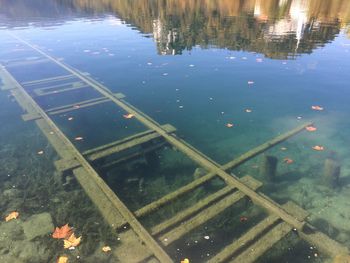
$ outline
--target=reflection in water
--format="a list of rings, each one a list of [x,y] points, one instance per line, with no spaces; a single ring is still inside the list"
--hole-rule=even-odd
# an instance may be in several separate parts
[[[350,19],[350,2],[346,0],[323,1],[319,0],[246,0],[242,1],[212,0],[169,0],[165,1],[161,0],[130,1],[120,0],[104,0],[100,1],[80,0],[33,1],[10,1],[15,8],[1,10],[1,13],[5,13],[7,18],[23,21],[23,17],[28,17],[32,23],[38,15],[39,10],[45,13],[44,17],[61,17],[67,19],[73,16],[73,14],[83,16],[94,14],[99,16],[111,12],[115,13],[128,23],[134,25],[143,33],[152,34],[157,44],[159,54],[181,54],[183,50],[190,50],[196,46],[207,47],[212,46],[234,50],[242,50],[259,52],[268,57],[282,59],[293,58],[299,54],[312,52],[315,48],[333,40]],[[2,7],[6,6],[8,0],[2,0]],[[40,4],[40,9],[35,8]]]

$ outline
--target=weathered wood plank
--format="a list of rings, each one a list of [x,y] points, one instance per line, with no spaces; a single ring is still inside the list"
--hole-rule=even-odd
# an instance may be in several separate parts
[[[252,263],[254,262],[267,251],[272,248],[275,244],[288,234],[292,230],[292,226],[285,222],[281,222],[256,241],[253,245],[248,248],[242,253],[229,262],[232,263]]]
[[[256,225],[242,236],[229,245],[227,246],[216,255],[207,262],[210,263],[218,263],[225,262],[230,259],[233,255],[240,251],[249,245],[268,229],[270,228],[280,220],[281,219],[274,215],[271,215],[266,218]]]
[[[157,235],[167,229],[179,223],[193,215],[198,212],[212,203],[225,196],[233,190],[232,187],[227,186],[205,198],[200,200],[194,205],[186,209],[181,211],[171,218],[153,227],[152,227],[150,231],[152,235]]]
[[[61,159],[54,162],[54,164],[57,170],[62,173],[67,171],[72,170],[80,166],[81,166],[78,160],[77,160],[73,158],[71,159]]]
[[[30,121],[39,119],[42,117],[39,114],[35,113],[27,113],[25,114],[24,114],[21,116],[24,121]]]
[[[142,132],[132,136],[98,147],[84,152],[83,154],[88,160],[93,161],[103,158],[122,151],[145,143],[161,137],[160,135],[153,131],[147,130],[149,131]],[[167,132],[174,132],[177,130],[172,126],[168,124],[162,126],[169,131]]]
[[[35,89],[34,91],[37,97],[44,96],[53,95],[62,93],[70,91],[75,90],[86,88],[90,87],[89,86],[81,83],[79,82],[77,82],[72,85],[73,84],[62,85],[62,87],[55,90],[50,91],[46,91],[49,89]],[[61,88],[64,87],[66,88]]]
[[[239,201],[245,197],[244,193],[238,191],[231,194],[210,206],[202,211],[191,218],[183,222],[178,226],[166,233],[161,235],[158,239],[163,245],[167,246],[169,245],[194,229],[198,227],[213,218],[226,209]],[[249,185],[250,188],[255,190],[260,187],[262,183],[249,176],[247,176],[241,179],[245,184]]]
[[[6,63],[6,67],[9,68],[21,66],[29,66],[37,64],[46,63],[50,62],[50,60],[46,58],[41,58],[43,59],[38,59],[24,60],[12,62]]]
[[[96,98],[88,100],[82,101],[72,104],[51,108],[46,110],[46,112],[50,115],[54,115],[66,113],[72,111],[77,110],[88,107],[104,103],[110,101],[108,98],[100,97],[98,98]]]
[[[66,74],[68,75],[64,75],[55,77],[45,78],[37,80],[28,81],[24,82],[21,82],[21,85],[26,86],[26,87],[29,86],[40,84],[42,84],[54,82],[66,80],[76,78],[76,76],[72,74]]]

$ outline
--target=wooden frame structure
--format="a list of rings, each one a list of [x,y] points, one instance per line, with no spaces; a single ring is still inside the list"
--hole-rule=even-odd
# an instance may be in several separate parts
[[[55,164],[59,171],[72,171],[77,180],[112,228],[117,230],[129,229],[120,233],[125,241],[118,252],[120,255],[127,254],[131,247],[136,247],[131,258],[123,259],[127,262],[174,262],[166,251],[166,247],[186,234],[214,217],[243,198],[249,198],[257,205],[265,209],[270,215],[238,239],[233,242],[208,261],[211,262],[244,262],[254,262],[288,233],[295,229],[301,238],[316,246],[322,251],[333,257],[340,254],[349,254],[348,249],[317,230],[304,220],[308,213],[290,202],[282,206],[257,191],[261,183],[248,175],[240,179],[228,173],[227,170],[234,168],[304,130],[310,123],[305,124],[275,138],[253,149],[224,165],[219,165],[183,140],[175,135],[176,128],[168,124],[161,125],[141,111],[126,101],[124,94],[114,94],[105,87],[85,74],[67,65],[24,40],[12,35],[15,40],[39,55],[38,63],[52,63],[64,70],[68,74],[23,82],[17,81],[6,66],[1,66],[0,75],[4,85],[2,89],[9,90],[26,112],[23,116],[24,120],[35,121],[38,126],[53,146],[61,158]],[[92,162],[140,145],[157,141],[147,149],[151,151],[166,143],[173,146],[209,172],[205,175],[145,206],[135,211],[131,211],[108,186],[101,178],[91,164]],[[111,102],[132,115],[150,130],[81,153],[59,128],[50,116],[64,113],[86,107],[91,107],[104,102]],[[148,230],[140,223],[139,219],[148,215],[214,178],[220,178],[226,183],[225,187],[203,199],[194,205],[182,211]],[[53,96],[58,92],[63,92],[84,87],[91,87],[100,94],[99,98],[87,100],[45,110],[40,107],[32,96],[26,91],[26,87],[33,87],[38,84],[44,86],[36,91],[37,95]],[[69,87],[56,85],[57,92],[46,91],[52,89],[52,83],[61,80],[68,80],[70,84],[79,82],[79,85]],[[111,166],[134,157],[129,156],[121,160],[112,161]],[[25,60],[22,64],[17,58],[16,65],[31,66]]]

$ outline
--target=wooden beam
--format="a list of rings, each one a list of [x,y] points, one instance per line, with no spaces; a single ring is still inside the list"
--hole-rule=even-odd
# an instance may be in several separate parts
[[[267,251],[272,248],[275,244],[283,238],[292,230],[292,226],[285,222],[281,222],[270,230],[265,235],[260,238],[251,246],[238,256],[232,260],[228,262],[232,263],[253,263]]]
[[[81,166],[78,160],[74,159],[61,159],[54,162],[54,164],[56,168],[59,172],[63,173],[67,171],[72,170],[80,166]]]
[[[90,86],[86,85],[85,85],[79,82],[75,82],[73,85],[70,83],[63,85],[63,87],[66,86],[65,88],[60,88],[55,90],[49,91],[44,91],[47,90],[46,88],[33,90],[35,92],[37,97],[43,96],[52,95],[63,93],[69,91],[85,88],[87,88]]]
[[[43,58],[41,59],[23,60],[14,62],[6,63],[5,67],[10,68],[20,66],[30,66],[36,64],[46,63],[50,62],[50,60],[46,58]]]
[[[142,132],[137,134],[118,141],[107,144],[90,150],[83,152],[83,155],[90,161],[95,161],[99,159],[103,158],[122,151],[151,141],[158,138],[162,137],[154,131],[148,130],[149,131]],[[174,132],[177,130],[169,124],[163,125],[163,127],[169,131],[167,132]]]
[[[197,213],[214,202],[215,202],[227,195],[229,193],[233,191],[232,187],[227,186],[212,194],[207,197],[200,200],[194,205],[186,209],[181,211],[171,218],[153,227],[152,227],[150,231],[152,235],[157,235],[162,232],[179,223],[183,221],[193,215]]]
[[[249,246],[241,253],[233,258],[234,259],[228,262],[233,263],[239,263],[243,262],[247,263],[251,263],[255,262],[270,249],[279,241],[292,231],[293,227],[289,224],[285,222],[280,222],[265,234],[257,239],[253,244]],[[298,219],[302,221],[308,216],[308,212],[302,209],[292,202],[288,202],[282,207],[285,209]]]
[[[22,119],[25,121],[30,121],[39,119],[42,117],[39,114],[35,113],[27,113],[22,115]]]
[[[48,83],[61,81],[71,79],[76,78],[76,76],[72,74],[67,74],[69,75],[64,75],[55,77],[45,78],[37,80],[28,81],[24,82],[21,82],[21,85],[26,86],[24,87],[40,84],[46,84]]]
[[[167,246],[169,245],[194,229],[198,227],[213,218],[226,209],[239,201],[245,197],[245,194],[239,191],[237,191],[220,200],[202,211],[191,218],[183,222],[178,226],[166,233],[161,235],[158,239],[163,245]],[[255,190],[259,188],[262,184],[262,183],[249,176],[247,176],[241,179],[245,184],[249,185],[250,188]]]
[[[53,108],[51,108],[45,111],[50,115],[54,115],[66,113],[71,111],[78,110],[82,108],[84,108],[100,104],[110,101],[108,98],[102,97],[98,97],[100,98],[96,98],[88,100],[82,101],[72,104],[70,104]]]

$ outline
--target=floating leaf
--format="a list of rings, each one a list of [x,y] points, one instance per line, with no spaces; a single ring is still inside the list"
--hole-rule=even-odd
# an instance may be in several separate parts
[[[317,146],[313,146],[312,149],[316,151],[324,151],[324,147],[319,145],[315,145]]]
[[[322,111],[325,109],[323,107],[316,105],[315,106],[311,106],[311,109],[317,111]]]
[[[122,116],[126,119],[130,119],[134,117],[134,114],[128,113],[130,114],[126,114]]]
[[[111,251],[111,247],[109,246],[104,246],[103,248],[102,246],[102,251],[108,253],[106,252],[110,252]]]
[[[310,132],[313,132],[317,130],[317,128],[313,126],[307,126],[305,129]]]
[[[254,81],[248,81],[248,83],[247,81],[248,85],[253,85],[254,83]]]
[[[294,161],[290,158],[287,157],[283,159],[284,163],[288,164],[292,164]]]
[[[68,257],[64,256],[60,256],[57,261],[57,263],[68,263]]]
[[[38,155],[42,155],[44,152],[45,151],[41,150],[37,152]]]
[[[10,213],[6,216],[5,221],[7,222],[11,220],[16,219],[19,217],[19,213],[15,211],[14,211]]]
[[[72,233],[69,238],[64,240],[64,248],[69,248],[67,249],[73,248],[79,245],[81,241],[81,239],[82,237],[77,238],[74,233]]]
[[[251,113],[253,111],[250,109],[246,109],[245,112],[247,113]]]
[[[231,123],[227,123],[226,126],[226,127],[231,128],[235,125]]]
[[[75,141],[79,141],[83,140],[83,137],[79,137],[81,136],[74,138]]]
[[[66,238],[72,235],[73,229],[67,224],[63,225],[65,226],[60,227],[56,227],[52,235],[53,238],[60,239]]]
[[[187,258],[183,259],[185,260],[181,260],[181,263],[190,263],[189,259]]]

